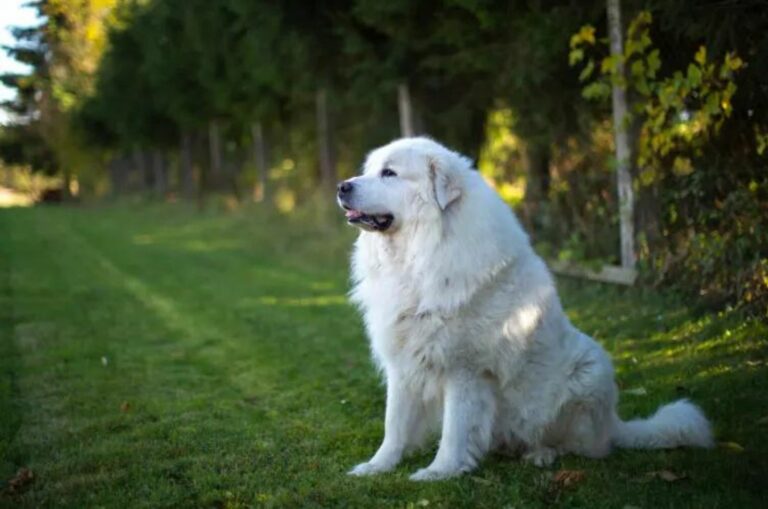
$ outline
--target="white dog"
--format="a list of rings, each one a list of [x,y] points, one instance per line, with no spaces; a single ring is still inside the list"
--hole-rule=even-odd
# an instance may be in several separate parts
[[[432,464],[410,476],[414,480],[437,480],[473,470],[487,451],[502,446],[522,451],[525,459],[539,466],[550,465],[559,454],[573,453],[589,457],[604,457],[612,447],[669,448],[684,445],[710,447],[713,443],[710,425],[699,409],[685,399],[662,407],[649,419],[624,422],[616,415],[617,393],[611,361],[599,344],[571,324],[562,309],[550,271],[535,253],[511,210],[471,166],[471,161],[427,138],[405,138],[370,152],[362,175],[338,184],[338,199],[350,223],[362,228],[352,256],[353,298],[363,312],[375,362],[386,377],[387,393],[384,440],[374,457],[350,470],[351,475],[367,475],[392,470],[408,450],[422,445],[431,431],[441,430],[439,449]]]

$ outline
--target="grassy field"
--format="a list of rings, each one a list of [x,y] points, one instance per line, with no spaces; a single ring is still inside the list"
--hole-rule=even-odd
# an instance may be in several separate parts
[[[429,462],[435,448],[411,457],[393,473],[371,478],[349,478],[344,471],[374,453],[383,432],[384,391],[371,366],[359,316],[345,301],[347,253],[354,234],[336,214],[330,220],[306,211],[282,218],[257,209],[200,214],[181,206],[124,205],[107,207],[0,209],[0,507],[251,507],[594,507],[616,508],[710,507],[739,508],[764,506],[768,490],[768,326],[743,320],[734,313],[696,313],[680,300],[656,293],[566,280],[559,281],[563,299],[573,321],[602,342],[614,356],[622,393],[621,413],[625,417],[650,414],[662,402],[687,396],[699,403],[714,421],[719,447],[713,450],[617,451],[604,461],[565,457],[551,470],[541,470],[506,457],[489,457],[472,476],[430,484],[411,483],[406,476]],[[13,478],[23,466],[34,475],[27,483]],[[558,470],[580,471],[564,481]]]

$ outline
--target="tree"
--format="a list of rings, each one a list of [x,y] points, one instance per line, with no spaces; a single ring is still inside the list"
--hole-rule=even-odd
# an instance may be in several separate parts
[[[618,79],[613,79],[612,86],[613,121],[614,126],[617,167],[617,186],[619,201],[619,212],[621,247],[621,267],[634,270],[636,261],[634,219],[634,196],[630,171],[631,158],[627,128],[628,121],[627,112],[627,102],[624,87],[624,76],[625,72],[623,61],[624,52],[622,38],[623,27],[621,21],[620,0],[607,0],[607,15],[610,38],[610,47],[611,55],[615,64],[615,75]]]

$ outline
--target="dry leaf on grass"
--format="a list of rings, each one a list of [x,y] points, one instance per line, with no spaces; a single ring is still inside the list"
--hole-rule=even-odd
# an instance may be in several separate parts
[[[645,478],[650,480],[655,478],[663,480],[667,482],[676,482],[682,480],[688,479],[687,474],[677,474],[669,470],[661,470],[659,471],[655,471],[649,472],[645,474]]]
[[[635,388],[624,390],[625,395],[626,394],[638,396],[643,396],[647,395],[647,390],[643,387],[639,387]]]
[[[124,413],[130,411],[131,409],[131,404],[127,401],[125,401],[121,403],[120,407],[120,411]]]
[[[584,480],[586,476],[585,472],[581,470],[559,470],[553,475],[552,480],[553,485],[559,489],[570,487]]]
[[[494,482],[488,479],[483,478],[476,476],[470,476],[470,479],[480,484],[488,486],[495,484]]]
[[[12,479],[8,481],[7,491],[11,494],[15,494],[19,493],[34,480],[34,474],[29,468],[20,468]]]

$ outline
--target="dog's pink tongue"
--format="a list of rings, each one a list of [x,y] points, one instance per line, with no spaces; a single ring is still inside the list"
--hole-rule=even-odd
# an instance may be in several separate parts
[[[360,217],[363,215],[362,212],[355,210],[351,209],[346,211],[345,216],[349,219],[355,219]]]

